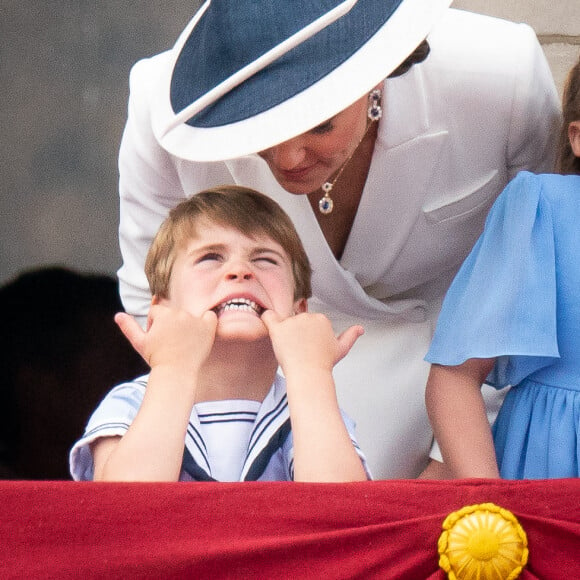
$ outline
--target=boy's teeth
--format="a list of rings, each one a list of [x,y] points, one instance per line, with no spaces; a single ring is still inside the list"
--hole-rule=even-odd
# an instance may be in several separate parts
[[[243,298],[229,300],[220,306],[220,310],[244,310],[253,311],[259,314],[262,309],[258,304],[253,301],[249,299]]]

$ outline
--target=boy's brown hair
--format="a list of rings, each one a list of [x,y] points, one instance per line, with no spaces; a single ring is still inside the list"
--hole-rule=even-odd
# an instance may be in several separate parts
[[[580,159],[574,153],[571,146],[569,138],[568,129],[571,122],[580,120],[580,57],[576,64],[569,72],[566,81],[563,93],[563,122],[560,135],[558,154],[556,165],[556,172],[563,174],[576,174],[580,175]]]
[[[310,298],[311,294],[311,266],[301,241],[290,218],[274,200],[252,189],[239,186],[222,186],[203,191],[182,202],[172,209],[158,231],[149,250],[145,265],[145,271],[152,294],[162,298],[168,298],[170,279],[177,253],[191,239],[195,237],[197,225],[203,220],[223,226],[233,228],[249,237],[264,235],[278,243],[290,257],[295,285],[294,292],[294,300]]]

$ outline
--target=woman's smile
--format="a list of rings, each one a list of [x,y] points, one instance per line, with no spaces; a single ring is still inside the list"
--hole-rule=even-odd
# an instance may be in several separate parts
[[[367,98],[366,96],[319,126],[306,133],[259,153],[266,162],[275,178],[284,189],[293,194],[308,194],[317,190],[336,173],[355,151],[367,127]]]
[[[287,170],[283,169],[276,169],[272,167],[272,170],[283,186],[290,184],[294,184],[297,186],[306,185],[309,190],[309,192],[317,188],[319,180],[318,173],[319,163],[314,163],[309,165]]]

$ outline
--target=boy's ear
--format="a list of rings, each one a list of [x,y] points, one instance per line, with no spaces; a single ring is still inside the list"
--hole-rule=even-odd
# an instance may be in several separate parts
[[[306,299],[304,298],[303,298],[295,302],[293,311],[295,315],[301,313],[307,312],[308,310],[308,304]]]
[[[573,152],[576,157],[580,158],[580,120],[570,122],[568,129],[568,135],[571,146]]]
[[[147,316],[146,331],[148,331],[151,327],[152,323],[151,312],[149,311]],[[151,303],[150,307],[155,306],[153,305],[159,304],[160,299],[159,299],[158,295],[153,295],[151,301]]]
[[[160,295],[153,295],[151,301],[151,306],[156,305],[162,305],[168,301],[168,298],[164,298],[159,296]]]

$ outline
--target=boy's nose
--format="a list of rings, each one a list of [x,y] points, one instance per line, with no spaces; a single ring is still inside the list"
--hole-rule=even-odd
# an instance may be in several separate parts
[[[228,281],[229,280],[249,280],[253,277],[251,273],[249,272],[242,273],[230,272],[227,276]]]
[[[232,281],[249,280],[253,278],[253,274],[251,268],[247,264],[242,261],[231,263],[226,275],[226,279]]]

